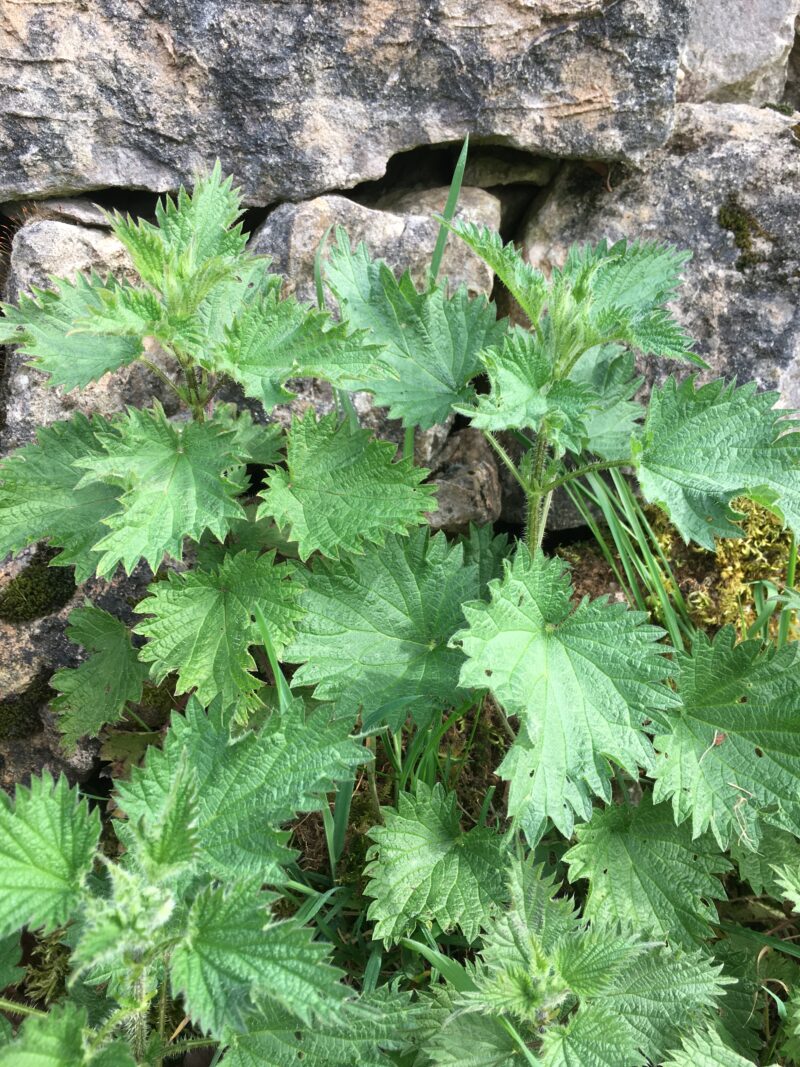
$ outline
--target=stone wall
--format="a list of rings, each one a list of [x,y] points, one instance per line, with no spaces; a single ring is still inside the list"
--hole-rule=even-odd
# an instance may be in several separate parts
[[[8,299],[56,274],[92,269],[125,274],[129,263],[93,203],[148,215],[158,194],[175,188],[218,158],[245,191],[253,248],[271,254],[299,299],[313,297],[313,252],[329,224],[339,222],[395,266],[423,276],[437,233],[431,214],[441,209],[460,142],[468,132],[473,142],[459,210],[518,242],[532,262],[547,269],[561,261],[570,242],[641,235],[674,242],[694,252],[676,307],[715,373],[735,374],[781,390],[785,404],[800,405],[800,256],[796,234],[800,193],[800,54],[796,41],[800,0],[371,0],[65,0],[55,5],[20,0],[0,6],[0,276]],[[60,754],[46,704],[48,675],[75,655],[63,634],[65,617],[87,590],[60,586],[56,597],[29,597],[28,615],[7,610],[21,581],[41,574],[42,555],[33,551],[0,566],[0,782],[23,776],[44,760],[82,774],[88,759]],[[434,524],[455,531],[470,521],[515,520],[517,503],[480,436],[446,425],[418,438],[417,453],[442,487]],[[108,412],[158,393],[158,381],[137,367],[109,377],[79,396],[52,391],[9,350],[0,373],[0,454],[30,440],[36,426],[79,410]],[[443,266],[450,279],[503,299],[487,269],[451,245]],[[147,575],[123,585],[93,582],[91,596],[123,613]],[[398,441],[398,429],[359,396],[355,402],[364,423]],[[326,410],[332,399],[324,387],[311,384],[294,404]]]

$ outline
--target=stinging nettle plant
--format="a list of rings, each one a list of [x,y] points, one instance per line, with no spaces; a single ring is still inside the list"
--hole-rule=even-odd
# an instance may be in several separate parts
[[[267,260],[248,254],[238,194],[217,168],[193,189],[159,203],[154,222],[109,217],[140,279],[62,278],[2,309],[0,343],[18,345],[52,385],[75,390],[139,359],[179,405],[173,418],[160,406],[56,422],[0,464],[0,557],[44,539],[81,581],[149,568],[154,577],[132,628],[88,601],[71,614],[69,634],[87,657],[50,680],[66,747],[135,719],[147,685],[165,686],[175,705],[168,728],[116,787],[104,821],[78,789],[45,773],[0,802],[0,989],[0,1065],[50,1067],[160,1065],[202,1045],[230,1067],[430,1065],[601,1067],[746,1065],[794,1055],[800,1017],[789,956],[774,981],[791,994],[785,1004],[761,967],[759,934],[724,917],[733,878],[773,904],[800,898],[800,665],[795,642],[738,641],[730,627],[673,649],[646,614],[604,597],[575,604],[566,564],[541,550],[552,492],[608,472],[632,472],[644,500],[663,508],[684,538],[704,547],[741,533],[733,503],[745,495],[800,529],[800,440],[795,419],[752,385],[669,377],[640,404],[636,355],[701,364],[667,307],[687,256],[652,241],[577,247],[548,279],[495,234],[455,219],[453,194],[441,222],[489,265],[528,318],[528,329],[498,319],[492,302],[436,282],[440,247],[424,289],[338,233],[318,276],[319,308],[284,299]],[[413,435],[455,412],[483,433],[526,494],[528,521],[518,544],[485,528],[451,540],[424,525],[436,493],[413,461]],[[49,1005],[26,1002],[20,931],[70,950],[66,990]],[[303,376],[329,381],[337,401],[334,414],[296,416],[285,433],[268,416]],[[349,394],[363,390],[407,430],[403,454],[360,427]],[[308,813],[318,813],[328,862],[308,867],[294,846]],[[472,753],[492,722],[500,766],[477,769]],[[463,752],[451,760],[446,738],[462,730]],[[466,776],[482,770],[483,793],[465,792]],[[339,307],[336,319],[324,309],[324,284]]]

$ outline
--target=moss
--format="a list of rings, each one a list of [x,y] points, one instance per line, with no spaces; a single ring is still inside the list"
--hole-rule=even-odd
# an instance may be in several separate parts
[[[71,599],[75,592],[74,567],[50,567],[50,562],[56,554],[55,550],[40,546],[25,569],[8,584],[0,596],[0,620],[16,623],[30,621],[60,609]]]
[[[785,116],[791,116],[795,110],[791,104],[784,103],[767,102],[761,105],[762,109],[768,109],[773,110]]]
[[[63,996],[66,991],[66,981],[70,971],[70,950],[63,940],[65,931],[62,927],[45,936],[36,935],[36,943],[31,951],[25,981],[25,992],[28,998],[38,1003],[49,1005]]]
[[[736,263],[737,270],[742,271],[764,261],[766,256],[756,248],[755,238],[769,238],[769,234],[764,229],[753,214],[744,207],[735,193],[730,193],[720,208],[718,214],[718,221],[721,227],[733,234],[735,244],[741,253]]]
[[[23,739],[34,735],[41,731],[42,723],[38,710],[56,695],[49,685],[49,675],[39,675],[24,692],[0,700],[0,741]]]
[[[694,546],[686,546],[662,512],[656,508],[649,512],[649,518],[663,551],[670,559],[694,621],[699,625],[715,629],[729,623],[734,624],[741,634],[755,620],[756,614],[752,584],[767,580],[779,586],[784,585],[792,535],[772,513],[746,498],[738,498],[732,502],[733,509],[740,513],[743,538],[720,539],[713,554]]]

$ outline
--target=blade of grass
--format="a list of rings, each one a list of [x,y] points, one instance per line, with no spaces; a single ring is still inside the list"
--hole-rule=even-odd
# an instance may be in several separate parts
[[[797,538],[792,534],[788,561],[787,566],[786,587],[791,590],[795,587],[798,554]],[[793,608],[785,605],[781,613],[778,630],[777,644],[780,649],[787,643],[791,627]]]
[[[446,203],[441,217],[447,222],[452,221],[455,213],[459,197],[468,155],[469,135],[466,135],[452,178]],[[433,289],[436,284],[449,232],[446,225],[440,224],[438,235],[431,262],[429,277],[429,288]]]
[[[278,692],[279,706],[281,713],[285,712],[292,700],[292,695],[288,684],[283,674],[270,636],[268,624],[261,608],[257,603],[254,609],[255,618],[274,678]]]

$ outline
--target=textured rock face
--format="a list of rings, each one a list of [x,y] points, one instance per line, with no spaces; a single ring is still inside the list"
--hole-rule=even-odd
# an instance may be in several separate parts
[[[795,34],[794,25],[800,6],[797,0],[692,0],[686,40],[681,51],[679,100],[699,102],[708,100],[757,104],[780,101],[786,77],[787,63]]]
[[[109,414],[123,409],[125,404],[144,405],[155,395],[170,409],[173,402],[168,390],[143,367],[135,365],[108,376],[82,390],[69,393],[44,386],[45,376],[27,366],[20,352],[11,351],[7,354],[0,384],[0,454],[33,440],[37,427],[71,416],[73,412]],[[124,248],[113,236],[101,229],[76,226],[57,221],[41,220],[25,224],[14,237],[5,298],[13,302],[33,287],[49,288],[52,275],[74,278],[77,273],[94,271],[102,275],[110,273],[122,276],[131,271],[130,261]]]
[[[468,427],[453,434],[438,460],[432,481],[437,487],[437,510],[429,515],[429,523],[435,531],[441,529],[451,534],[467,533],[471,522],[479,526],[494,522],[500,517],[502,502],[501,484],[494,453],[480,431]]]
[[[793,120],[770,110],[737,105],[680,105],[671,142],[649,162],[646,171],[617,178],[611,193],[597,175],[571,164],[555,182],[549,199],[528,225],[523,239],[529,261],[546,268],[562,262],[569,243],[640,236],[668,241],[693,252],[677,302],[678,314],[697,341],[697,352],[711,364],[712,374],[736,375],[742,382],[755,377],[762,386],[782,388],[785,404],[800,405],[800,246],[797,239],[798,193],[800,186],[800,150]]]
[[[664,140],[669,128],[679,49],[685,23],[685,0],[404,0],[284,0],[279,4],[254,0],[68,0],[55,4],[21,0],[0,11],[0,199],[52,195],[113,185],[164,191],[220,157],[225,170],[236,174],[252,203],[298,200],[381,176],[391,155],[421,144],[461,140],[466,133],[562,157],[637,158]]]
[[[432,216],[443,209],[447,196],[447,188],[404,195],[390,210],[373,210],[340,196],[325,196],[299,204],[286,204],[276,209],[253,235],[248,246],[254,253],[273,256],[273,269],[287,276],[286,293],[293,293],[300,301],[315,302],[314,260],[321,241],[330,227],[344,226],[353,244],[364,241],[372,255],[383,257],[397,273],[408,268],[417,284],[424,284],[440,227]],[[472,294],[492,292],[493,276],[490,270],[474,256],[467,256],[454,238],[448,241],[440,273],[455,285],[464,283]],[[500,223],[500,200],[481,189],[462,189],[457,215],[497,230]]]

